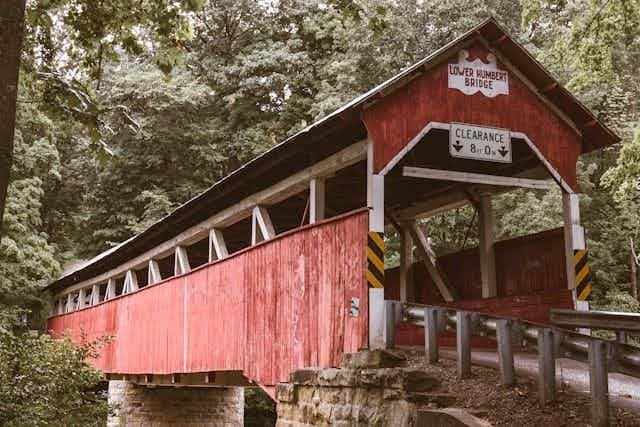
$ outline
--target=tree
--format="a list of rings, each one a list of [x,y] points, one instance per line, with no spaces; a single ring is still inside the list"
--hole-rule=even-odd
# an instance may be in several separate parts
[[[26,0],[6,0],[0,3],[0,226],[4,214],[5,203],[12,162],[18,79]],[[0,227],[0,237],[3,229]]]

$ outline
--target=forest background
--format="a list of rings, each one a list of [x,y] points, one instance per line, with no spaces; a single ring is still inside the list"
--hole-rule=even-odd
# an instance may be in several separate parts
[[[0,361],[12,362],[19,348],[34,364],[51,363],[51,378],[61,376],[63,369],[86,373],[76,385],[79,393],[57,414],[51,402],[32,403],[35,413],[20,414],[32,389],[16,395],[15,369],[28,370],[28,364],[0,370],[0,410],[17,426],[26,416],[59,421],[88,416],[87,421],[107,409],[101,404],[86,406],[86,386],[96,381],[95,373],[85,369],[81,359],[94,349],[65,347],[24,331],[37,326],[48,308],[38,290],[71,262],[89,258],[142,230],[253,157],[445,44],[487,17],[493,16],[575,95],[623,138],[621,144],[581,158],[578,166],[582,214],[593,266],[594,307],[640,312],[640,304],[632,295],[634,248],[640,254],[640,0],[448,0],[296,0],[264,1],[232,0],[43,0],[27,2],[11,177],[0,237]],[[505,238],[560,226],[562,218],[560,193],[518,190],[495,199],[498,238]],[[452,214],[431,218],[427,224],[437,253],[453,252],[477,243],[473,210],[463,207]],[[53,359],[72,354],[63,367],[53,369]],[[397,248],[397,238],[389,235],[390,248]],[[71,410],[84,404],[91,412]],[[398,262],[392,251],[386,263]],[[63,389],[69,384],[51,380]]]

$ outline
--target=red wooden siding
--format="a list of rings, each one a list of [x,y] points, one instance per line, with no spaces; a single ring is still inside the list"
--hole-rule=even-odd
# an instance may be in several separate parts
[[[448,89],[447,65],[446,61],[364,110],[364,120],[375,146],[374,169],[378,172],[416,135],[430,122],[459,122],[504,128],[525,133],[574,190],[576,186],[576,161],[581,152],[581,138],[533,93],[528,88],[513,72],[509,72],[509,94],[488,98],[480,93],[466,95],[456,89]],[[469,61],[479,57],[486,62],[487,49],[478,44],[469,48]],[[452,53],[451,63],[457,62],[458,51]],[[508,70],[505,65],[498,62],[499,69]]]
[[[416,302],[424,304],[447,305],[475,311],[486,312],[545,323],[549,320],[549,307],[568,308],[572,306],[571,292],[567,289],[564,250],[564,236],[562,228],[535,234],[497,242],[495,246],[498,293],[496,298],[482,299],[479,256],[477,248],[446,255],[438,258],[439,264],[460,297],[455,303],[445,304],[422,263],[414,263],[413,268],[414,281],[416,288]],[[399,272],[397,268],[387,271],[387,286],[385,290],[385,299],[399,299]]]
[[[69,330],[73,339],[80,340],[84,333],[89,340],[109,334],[115,338],[102,352],[95,365],[105,372],[125,374],[158,374],[240,370],[249,378],[265,386],[287,380],[292,369],[313,366],[333,366],[338,364],[341,353],[354,351],[366,345],[368,333],[366,267],[365,253],[368,218],[366,211],[361,210],[344,216],[288,233],[187,274],[89,308],[50,318],[49,327],[55,335]],[[358,297],[361,302],[360,316],[355,318],[348,315],[351,297]]]

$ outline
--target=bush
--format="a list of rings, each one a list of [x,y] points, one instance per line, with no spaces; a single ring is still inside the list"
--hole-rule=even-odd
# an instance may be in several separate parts
[[[101,343],[97,342],[76,346],[68,339],[53,340],[50,336],[27,331],[15,333],[0,328],[0,426],[63,426],[80,425],[85,426],[104,425],[108,412],[108,407],[105,390],[101,388],[101,373],[89,366],[86,362],[87,358],[94,357]]]

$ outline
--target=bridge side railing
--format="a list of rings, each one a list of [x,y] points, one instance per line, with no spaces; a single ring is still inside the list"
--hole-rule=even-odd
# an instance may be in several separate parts
[[[555,359],[562,357],[589,363],[590,390],[592,401],[592,425],[597,426],[609,426],[608,372],[619,372],[640,379],[640,349],[621,343],[584,335],[567,329],[514,319],[436,306],[403,303],[396,301],[385,301],[385,321],[384,334],[385,346],[389,348],[394,346],[395,326],[399,320],[424,327],[425,352],[428,363],[436,363],[439,359],[438,334],[450,326],[456,329],[456,353],[458,378],[471,376],[471,334],[496,337],[498,352],[498,361],[502,384],[507,385],[515,385],[516,379],[513,352],[514,343],[523,343],[535,347],[538,354],[538,389],[540,403],[543,407],[555,400]]]
[[[550,319],[551,323],[557,326],[567,328],[577,328],[595,330],[603,330],[615,332],[617,342],[626,343],[629,335],[636,335],[640,334],[640,314],[636,313],[613,312],[603,311],[579,311],[560,309],[552,309],[550,313]]]

